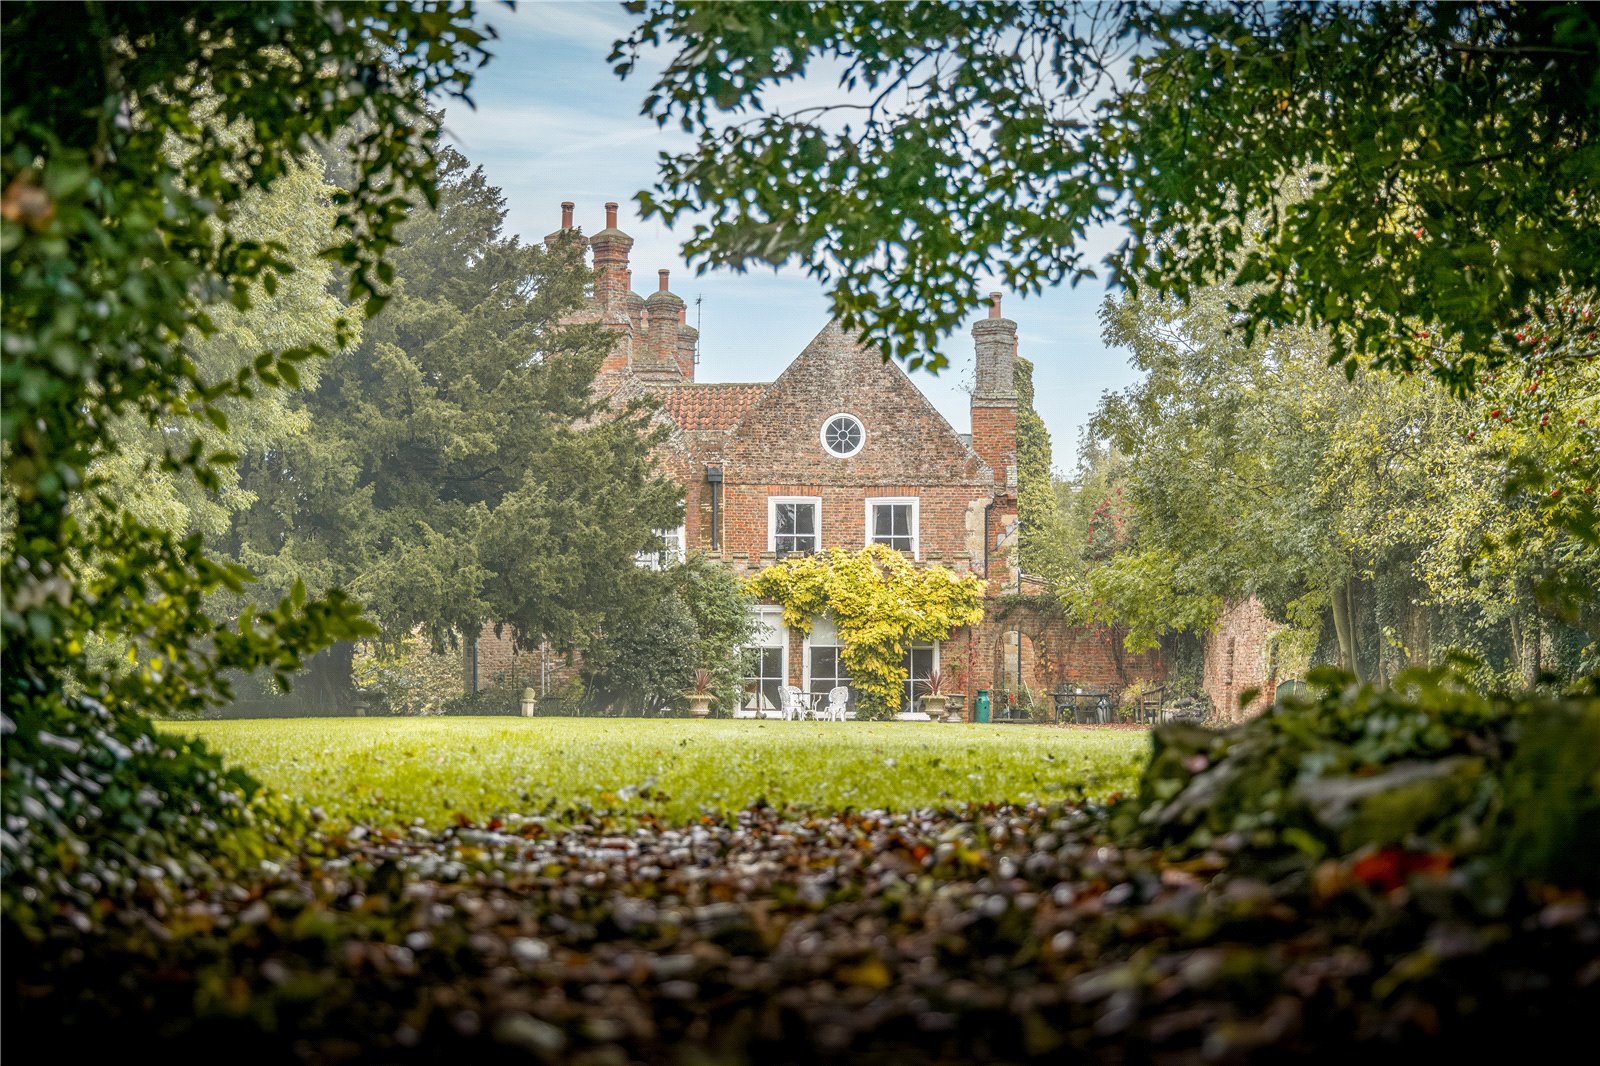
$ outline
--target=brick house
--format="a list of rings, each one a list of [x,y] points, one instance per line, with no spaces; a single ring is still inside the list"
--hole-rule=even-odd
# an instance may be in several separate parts
[[[616,398],[654,393],[670,432],[659,461],[685,490],[682,526],[661,533],[668,552],[705,551],[745,577],[789,554],[880,542],[906,552],[915,560],[985,577],[991,601],[984,622],[935,645],[912,649],[908,666],[914,680],[936,665],[966,693],[1017,690],[1019,680],[1038,695],[1060,683],[1114,693],[1139,678],[1160,682],[1164,669],[1159,655],[1128,656],[1107,631],[1069,627],[1014,602],[998,610],[1006,594],[1029,588],[1013,564],[1016,527],[1017,324],[1002,316],[1000,294],[972,330],[977,360],[970,433],[960,433],[933,407],[901,369],[829,322],[775,380],[768,382],[696,382],[697,331],[686,323],[685,302],[670,291],[665,269],[647,300],[632,291],[628,235],[617,228],[617,204],[606,204],[606,226],[589,240],[597,276],[594,296],[574,320],[601,323],[616,333],[616,345],[603,365],[595,387]],[[844,682],[837,638],[827,618],[817,619],[809,634],[784,629],[778,608],[760,610],[756,673],[748,679],[748,712],[774,710],[779,686],[792,683],[815,695]],[[550,677],[549,651],[522,654],[488,628],[466,647],[468,689],[501,673],[538,683]],[[573,204],[562,204],[562,231],[573,226]]]

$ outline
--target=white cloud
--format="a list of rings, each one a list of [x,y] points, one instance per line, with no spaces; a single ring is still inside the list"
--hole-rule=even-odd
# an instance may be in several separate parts
[[[619,116],[532,101],[518,104],[482,104],[475,110],[459,105],[446,108],[445,125],[447,136],[472,158],[499,151],[514,150],[544,159],[582,153],[590,156],[600,150],[630,144],[658,143],[663,135],[651,122],[637,115]]]
[[[514,12],[500,7],[490,9],[484,20],[495,28],[501,40],[509,42],[546,41],[555,39],[609,51],[613,41],[627,33],[631,20],[617,3],[577,2],[571,0],[522,0]]]

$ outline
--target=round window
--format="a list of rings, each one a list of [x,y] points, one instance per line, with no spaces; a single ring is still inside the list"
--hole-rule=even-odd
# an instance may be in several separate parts
[[[853,416],[839,413],[824,422],[821,433],[821,440],[824,447],[831,455],[842,458],[852,456],[858,452],[864,444],[865,434],[861,422]]]

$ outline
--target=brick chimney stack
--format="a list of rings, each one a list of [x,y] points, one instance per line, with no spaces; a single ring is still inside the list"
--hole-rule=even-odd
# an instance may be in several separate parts
[[[695,363],[699,334],[697,328],[687,325],[687,306],[680,311],[680,324],[678,338],[677,361],[684,380],[690,382],[694,381]]]
[[[1015,494],[1016,417],[1017,401],[1015,370],[1017,324],[1001,316],[1001,293],[992,293],[988,317],[975,323],[972,330],[976,352],[976,380],[971,405],[973,447],[993,469],[998,493]]]
[[[559,228],[543,238],[547,248],[552,248],[560,238],[573,228],[573,221],[575,204],[571,201],[563,201],[561,205],[561,224]]]
[[[986,537],[987,578],[996,587],[1014,577],[1014,554],[1005,547],[1016,532],[1016,323],[1000,318],[1000,293],[989,293],[989,317],[973,322],[973,342],[978,354],[978,380],[973,390],[973,449],[995,474],[994,506],[989,507]],[[1000,560],[989,556],[1000,551]]]
[[[978,350],[978,382],[973,390],[973,449],[995,474],[995,496],[984,535],[989,541],[989,552],[1003,552],[1003,541],[1016,531],[1016,323],[1000,318],[1000,293],[989,293],[989,316],[973,324],[973,342]],[[989,581],[1001,581],[1011,567],[1005,563],[989,562]]]
[[[655,381],[672,381],[685,379],[679,360],[680,335],[686,311],[685,303],[669,290],[669,270],[663,269],[658,272],[659,289],[646,300],[648,328],[646,352],[643,359],[636,359],[635,368],[642,378]]]
[[[626,317],[625,299],[631,289],[631,277],[629,269],[629,255],[634,241],[617,227],[619,204],[609,201],[606,205],[606,226],[589,241],[594,254],[594,268],[597,272],[596,296],[608,315]]]

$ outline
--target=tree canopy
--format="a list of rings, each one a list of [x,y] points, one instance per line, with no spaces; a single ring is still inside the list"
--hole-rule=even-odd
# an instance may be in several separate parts
[[[704,268],[799,262],[829,284],[836,315],[912,365],[943,365],[934,343],[979,306],[990,276],[1023,293],[1092,276],[1083,238],[1096,225],[1124,226],[1132,235],[1103,265],[1111,282],[1180,294],[1217,277],[1255,285],[1243,307],[1247,331],[1329,326],[1332,360],[1430,371],[1459,389],[1471,387],[1483,369],[1524,359],[1532,348],[1568,362],[1595,357],[1592,318],[1600,248],[1600,27],[1592,8],[1577,3],[989,4],[818,2],[768,7],[668,0],[630,5],[641,21],[612,53],[623,76],[652,45],[670,53],[644,104],[645,114],[695,134],[691,150],[663,157],[657,191],[639,195],[646,214],[694,221],[684,251]],[[835,77],[839,100],[787,105],[782,88],[805,75]],[[1284,202],[1282,186],[1308,174],[1310,195]],[[1254,217],[1268,221],[1264,238],[1253,241]]]
[[[125,416],[229,425],[229,404],[300,380],[299,366],[328,352],[326,338],[276,335],[238,338],[261,348],[223,373],[192,346],[228,327],[226,306],[242,312],[297,271],[287,243],[230,224],[245,203],[293,173],[317,142],[356,122],[351,187],[332,197],[336,229],[325,255],[348,269],[351,295],[369,312],[381,306],[395,227],[414,196],[433,197],[438,148],[423,120],[429,94],[465,95],[489,39],[459,3],[421,8],[288,4],[7,4],[0,68],[6,93],[0,116],[0,248],[4,253],[3,440],[5,532],[0,584],[6,748],[4,805],[29,817],[3,837],[7,906],[37,882],[68,899],[129,886],[139,870],[127,857],[190,855],[178,841],[209,838],[220,820],[239,819],[238,779],[198,750],[159,743],[144,716],[197,709],[222,698],[225,670],[267,667],[286,675],[319,645],[360,631],[355,605],[335,592],[310,600],[297,583],[283,602],[224,624],[206,607],[209,592],[242,588],[247,573],[207,554],[199,535],[141,515],[107,478],[125,441]],[[214,492],[224,486],[218,471],[238,458],[200,434],[172,434],[153,468]],[[135,647],[136,669],[114,669],[87,656],[94,634],[121,636]],[[91,875],[60,863],[57,845],[80,858],[103,846],[120,861]],[[333,340],[354,336],[347,320]]]
[[[1567,480],[1569,448],[1593,446],[1586,423],[1598,382],[1590,364],[1557,379],[1541,372],[1499,373],[1476,402],[1461,401],[1430,378],[1359,371],[1352,379],[1328,365],[1325,331],[1285,331],[1248,343],[1231,325],[1228,290],[1214,286],[1192,291],[1187,304],[1146,291],[1107,302],[1104,314],[1107,340],[1130,349],[1144,380],[1101,401],[1088,436],[1109,441],[1109,448],[1091,447],[1068,502],[1067,559],[1057,575],[1063,597],[1079,619],[1124,626],[1130,646],[1151,646],[1168,631],[1209,628],[1225,600],[1254,594],[1288,624],[1276,643],[1286,674],[1301,675],[1312,656],[1382,680],[1453,648],[1471,652],[1492,666],[1488,681],[1532,684],[1544,670],[1568,678],[1595,667],[1593,641],[1600,633],[1600,555],[1545,505],[1549,493],[1503,492],[1508,461],[1519,456],[1554,474],[1557,495],[1584,488]],[[1501,393],[1532,403],[1541,391],[1540,413],[1511,424]],[[1575,595],[1546,595],[1555,584]]]

